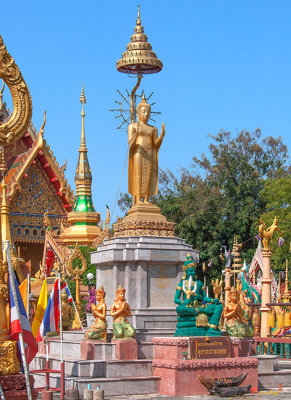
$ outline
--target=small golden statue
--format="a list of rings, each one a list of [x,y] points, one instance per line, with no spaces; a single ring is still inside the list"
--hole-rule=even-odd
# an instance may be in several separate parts
[[[250,326],[245,323],[244,312],[242,308],[239,303],[240,299],[240,293],[236,289],[232,288],[230,292],[230,295],[228,303],[225,307],[224,312],[225,325],[227,333],[230,336],[239,337],[243,338],[244,337],[253,337],[253,330]]]
[[[128,191],[133,197],[133,204],[140,203],[143,198],[145,203],[148,203],[148,198],[157,195],[158,185],[158,153],[164,137],[165,135],[165,124],[162,124],[161,133],[159,137],[157,128],[148,124],[151,108],[144,96],[143,97],[140,103],[137,107],[137,122],[133,123],[128,126],[129,160],[128,173]]]
[[[120,284],[116,291],[116,297],[112,306],[111,305],[110,314],[113,318],[113,337],[118,338],[127,339],[134,338],[135,334],[135,330],[132,325],[128,322],[127,317],[131,315],[131,310],[129,305],[125,300],[125,290]]]
[[[273,223],[270,227],[266,229],[266,227],[265,223],[261,217],[259,221],[260,222],[259,229],[259,235],[260,235],[262,239],[263,249],[268,250],[270,250],[269,243],[273,236],[274,232],[278,230],[281,234],[282,236],[283,234],[283,232],[279,229],[278,225],[278,221],[277,217],[275,217]]]
[[[91,304],[92,313],[95,318],[94,324],[87,330],[85,335],[85,339],[101,340],[106,341],[107,337],[107,328],[106,315],[107,307],[105,302],[105,298],[106,294],[102,285],[96,291],[96,299],[98,303],[97,305]]]
[[[222,291],[222,286],[223,284],[222,277],[220,281],[218,279],[214,280],[211,281],[212,286],[213,288],[213,292],[215,296],[215,298],[219,298],[219,296]]]
[[[72,326],[73,317],[74,317],[73,311],[71,306],[68,302],[68,294],[64,290],[61,294],[61,299],[62,305],[61,303],[62,311],[62,325],[64,330],[69,330]]]

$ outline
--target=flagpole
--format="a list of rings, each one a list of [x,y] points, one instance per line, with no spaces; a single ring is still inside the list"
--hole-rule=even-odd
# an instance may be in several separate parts
[[[28,274],[27,277],[27,313],[28,321],[29,319],[30,323],[32,323],[32,321],[30,321],[29,314],[29,300],[30,292],[29,294],[30,288],[30,274]]]
[[[1,400],[5,400],[5,399],[3,391],[1,384],[0,385],[0,394]]]
[[[5,246],[6,260],[7,260],[11,286],[13,298],[14,299],[17,315],[18,318],[20,323],[21,328],[21,332],[19,334],[19,338],[21,354],[23,365],[26,384],[28,399],[32,400],[31,387],[30,388],[29,376],[28,367],[25,355],[23,336],[22,331],[21,320],[18,302],[15,285],[14,276],[14,272],[12,267],[10,251],[11,247],[9,240],[5,240]]]
[[[85,332],[84,328],[81,321],[80,316],[78,312],[74,301],[73,297],[72,295],[72,300],[75,312],[76,313],[79,320],[79,322],[83,332]],[[65,282],[68,287],[66,280]]]
[[[63,352],[63,336],[62,317],[62,312],[61,293],[61,288],[60,281],[61,277],[59,273],[58,275],[59,279],[58,280],[59,302],[60,315],[59,320],[60,327],[61,345],[61,397],[60,395],[61,400],[65,399],[64,398],[65,388],[64,375],[65,371],[64,371]]]

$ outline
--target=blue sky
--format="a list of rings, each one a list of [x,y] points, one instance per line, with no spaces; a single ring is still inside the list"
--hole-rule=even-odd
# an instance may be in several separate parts
[[[115,107],[115,100],[120,100],[115,88],[131,90],[135,82],[125,74],[118,73],[115,66],[130,39],[135,25],[138,4],[140,4],[142,23],[155,52],[165,65],[161,73],[144,77],[142,86],[147,94],[154,92],[153,99],[157,104],[154,108],[163,114],[156,119],[160,131],[161,121],[166,123],[166,136],[160,151],[160,167],[175,171],[181,167],[189,167],[193,156],[206,152],[210,141],[208,134],[215,134],[221,129],[229,130],[235,134],[244,129],[252,131],[259,127],[265,135],[282,136],[290,149],[291,139],[291,54],[290,50],[291,36],[291,2],[278,0],[218,0],[214,1],[130,0],[104,2],[96,1],[57,1],[43,2],[31,0],[27,2],[13,1],[13,10],[8,1],[1,5],[1,15],[0,33],[10,53],[16,61],[30,89],[33,105],[33,123],[38,131],[42,123],[43,111],[47,111],[45,137],[60,164],[69,159],[66,175],[73,188],[80,139],[81,123],[79,98],[83,81],[87,101],[85,127],[89,161],[93,176],[93,199],[96,210],[105,216],[105,204],[112,208],[121,177],[127,150],[127,132],[115,130],[119,123],[108,110]],[[127,167],[121,185],[121,191],[127,191]],[[5,100],[10,103],[10,94],[5,90]],[[116,206],[115,215],[122,215]]]

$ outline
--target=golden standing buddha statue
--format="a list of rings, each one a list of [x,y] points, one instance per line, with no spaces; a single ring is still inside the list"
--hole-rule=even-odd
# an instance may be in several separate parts
[[[87,330],[85,335],[85,339],[101,340],[106,341],[107,337],[107,328],[106,315],[107,307],[105,301],[105,297],[106,293],[101,285],[96,291],[96,299],[98,303],[97,305],[91,304],[92,313],[95,318],[94,324]]]
[[[112,306],[111,305],[110,314],[113,318],[113,337],[118,338],[127,339],[134,338],[135,334],[135,330],[132,325],[128,322],[127,317],[131,315],[131,310],[129,305],[125,300],[125,290],[120,284],[116,291],[116,297]]]
[[[133,203],[140,203],[143,198],[145,203],[148,203],[148,198],[156,195],[158,188],[158,153],[164,137],[165,135],[165,124],[162,124],[161,133],[159,137],[157,128],[148,124],[151,108],[144,96],[143,97],[140,103],[137,107],[137,122],[133,123],[128,126],[129,160],[128,175],[128,191],[133,197]]]

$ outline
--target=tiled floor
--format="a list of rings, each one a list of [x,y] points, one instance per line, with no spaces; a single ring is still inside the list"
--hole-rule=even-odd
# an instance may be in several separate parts
[[[160,395],[154,394],[156,395],[143,395],[121,396],[109,396],[109,397],[105,395],[105,400],[221,400],[223,397],[211,396],[201,396],[203,395],[195,396],[173,397],[169,397],[165,395]],[[272,390],[264,392],[260,392],[254,395],[247,395],[239,397],[231,398],[226,399],[249,400],[291,400],[291,390],[287,390],[283,390],[283,392],[278,392],[278,390]],[[54,400],[59,400],[60,395],[56,393],[54,396]],[[40,394],[36,400],[41,400],[41,396]]]

